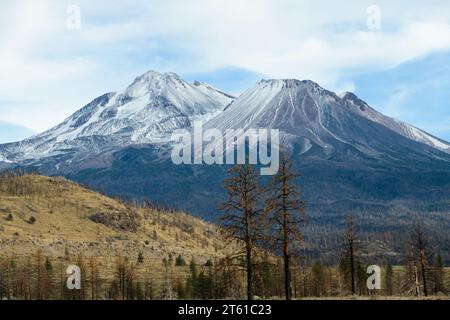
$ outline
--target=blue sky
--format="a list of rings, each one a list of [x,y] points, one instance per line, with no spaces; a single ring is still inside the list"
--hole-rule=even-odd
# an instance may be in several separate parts
[[[0,143],[5,143],[19,140],[24,139],[34,134],[32,130],[22,126],[15,124],[8,123],[4,122],[0,122]]]
[[[134,78],[150,69],[176,72],[188,80],[201,80],[234,94],[238,94],[262,78],[285,78],[312,79],[326,88],[338,92],[351,90],[381,112],[417,126],[450,142],[450,2],[446,0],[424,1],[375,1],[350,0],[338,5],[336,1],[268,0],[166,0],[97,1],[79,0],[2,0],[0,4],[0,135],[0,143],[22,139],[31,133],[43,131],[60,122],[94,98],[106,92],[123,90]],[[77,15],[67,11],[69,5],[76,5],[80,12],[80,28],[73,29],[66,27]]]

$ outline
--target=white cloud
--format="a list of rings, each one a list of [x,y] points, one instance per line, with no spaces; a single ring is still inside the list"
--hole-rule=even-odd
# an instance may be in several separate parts
[[[396,89],[388,98],[383,107],[383,111],[388,115],[392,117],[400,119],[404,115],[402,114],[409,111],[404,109],[404,104],[408,99],[412,95],[414,94],[414,89],[403,86]]]
[[[209,0],[127,1],[99,1],[75,0],[81,9],[81,31],[70,31],[65,28],[66,6],[73,3],[68,1],[34,0],[11,1],[0,3],[0,12],[7,12],[0,19],[0,98],[10,100],[31,101],[24,106],[1,110],[0,120],[16,122],[36,130],[42,130],[57,123],[97,95],[122,88],[139,73],[151,68],[171,69],[180,73],[198,73],[230,65],[240,67],[273,77],[310,78],[331,89],[339,91],[354,89],[354,83],[342,82],[342,77],[351,73],[386,69],[438,51],[450,49],[450,2],[437,0],[432,3],[413,4],[409,1],[377,1],[382,11],[381,32],[372,32],[366,28],[367,10],[372,1],[352,0],[340,5],[333,1]]]

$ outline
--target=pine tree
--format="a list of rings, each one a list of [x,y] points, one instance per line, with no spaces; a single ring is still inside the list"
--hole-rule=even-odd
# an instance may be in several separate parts
[[[46,277],[45,272],[45,268],[43,264],[44,262],[44,254],[42,250],[38,249],[36,252],[35,257],[36,266],[35,264],[36,276],[36,298],[37,300],[41,300],[45,298],[45,279]]]
[[[213,264],[211,260],[207,260],[207,262],[205,264],[206,267],[213,267]]]
[[[262,211],[259,206],[261,191],[256,173],[252,165],[239,165],[229,170],[232,177],[225,180],[224,185],[228,193],[228,200],[222,204],[221,208],[224,213],[220,219],[222,223],[221,229],[227,240],[228,244],[235,242],[236,238],[244,243],[244,256],[240,252],[235,256],[243,258],[245,271],[247,276],[247,300],[253,300],[254,294],[254,267],[255,263],[254,258],[255,250],[257,242],[261,240],[261,231]]]
[[[96,301],[98,293],[100,284],[99,283],[100,279],[99,278],[98,264],[96,258],[91,256],[88,262],[88,266],[91,290],[91,299]]]
[[[186,289],[183,283],[180,278],[176,278],[175,281],[175,290],[179,299],[185,299],[187,298],[186,293]]]
[[[139,264],[143,264],[144,262],[144,256],[142,252],[139,252],[138,254],[137,263]]]
[[[320,297],[324,295],[325,291],[325,272],[324,268],[320,262],[316,262],[313,266],[311,270],[311,277],[312,285],[313,293],[314,291],[316,297]]]
[[[441,255],[439,253],[436,257],[435,262],[433,267],[434,285],[434,293],[436,294],[443,293],[445,292],[444,285],[444,263]]]
[[[53,285],[53,266],[50,257],[46,256],[44,264],[44,279],[43,277],[44,282],[43,287],[44,285],[44,291],[46,295],[47,300],[48,299],[52,293]]]
[[[81,277],[81,287],[79,291],[79,294],[78,299],[83,300],[87,299],[86,298],[86,267],[83,255],[81,254],[79,254],[77,260],[77,264],[80,269]]]
[[[145,300],[145,293],[143,289],[142,284],[141,282],[137,282],[136,285],[136,290],[135,288],[136,294],[136,300]]]
[[[393,269],[392,265],[388,264],[385,269],[385,291],[386,295],[391,296],[393,295]]]
[[[415,263],[418,269],[422,282],[422,286],[424,295],[428,297],[428,281],[427,270],[428,266],[427,247],[427,243],[424,232],[423,223],[421,220],[417,220],[414,226],[411,236],[411,241],[414,258]]]
[[[52,272],[53,271],[53,267],[51,261],[49,257],[46,257],[45,262],[45,268],[48,273]]]
[[[144,287],[145,293],[145,299],[147,300],[151,300],[155,299],[155,287],[154,283],[152,279],[147,279],[145,282],[145,289]]]
[[[340,268],[344,275],[348,281],[350,289],[352,295],[356,295],[356,289],[358,273],[358,242],[356,232],[356,218],[353,214],[349,214],[346,219],[347,229],[345,233],[344,240],[344,251],[342,259],[341,258]]]
[[[186,265],[186,263],[182,256],[180,255],[179,254],[175,261],[175,266],[180,267],[182,267]]]
[[[190,274],[186,281],[186,295],[187,295],[192,298],[198,298],[198,275],[197,266],[194,260],[191,260],[189,267],[190,273]]]
[[[128,299],[131,291],[132,291],[132,287],[134,279],[134,266],[129,264],[127,260],[120,256],[116,259],[115,272],[115,277],[114,282],[115,282],[114,286],[116,286],[120,299],[124,300]],[[115,291],[117,290],[112,290]]]
[[[292,299],[292,282],[291,267],[292,247],[298,242],[302,240],[301,226],[305,222],[304,213],[304,203],[300,200],[301,192],[294,182],[299,176],[292,167],[292,161],[286,156],[282,156],[278,173],[274,175],[268,189],[268,196],[266,200],[266,211],[270,243],[275,246],[275,249],[281,251],[283,256],[284,268],[285,297],[287,301]]]

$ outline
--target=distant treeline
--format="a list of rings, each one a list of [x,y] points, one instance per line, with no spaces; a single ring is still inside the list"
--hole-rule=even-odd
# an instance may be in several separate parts
[[[187,262],[180,256],[173,258],[165,258],[161,263],[165,270],[162,279],[153,270],[140,267],[143,262],[141,256],[135,261],[122,257],[117,257],[112,270],[106,267],[95,257],[68,257],[57,259],[45,255],[42,250],[37,250],[36,253],[26,258],[13,256],[0,260],[0,295],[1,299],[40,300],[99,300],[103,299],[126,300],[205,299],[242,299],[246,297],[245,272],[245,263],[230,257],[213,261],[209,260],[204,264],[198,264],[194,261]],[[331,266],[318,262],[306,266],[300,257],[295,259],[292,268],[292,299],[344,297],[352,294],[352,284],[350,264],[343,258],[339,266]],[[420,267],[411,264],[403,266],[382,265],[381,290],[368,290],[366,283],[368,277],[366,264],[358,261],[355,265],[354,288],[355,296],[380,296],[405,297],[424,296],[425,289]],[[282,260],[262,253],[254,264],[254,295],[261,298],[283,298],[285,292]],[[427,296],[446,295],[450,292],[449,280],[450,273],[439,260],[427,265],[425,273]],[[69,290],[67,286],[68,277],[66,270],[71,263],[79,266],[81,271],[81,290]]]
[[[96,257],[71,257],[67,254],[64,258],[55,259],[40,250],[27,258],[12,256],[0,261],[0,297],[10,299],[203,299],[281,298],[290,299],[313,297],[372,296],[420,296],[445,295],[449,293],[448,274],[440,251],[448,249],[430,245],[429,235],[421,218],[413,219],[408,226],[402,226],[404,234],[402,256],[402,263],[394,266],[386,263],[380,266],[382,271],[381,290],[369,290],[367,284],[367,266],[374,264],[370,248],[365,248],[358,225],[358,216],[349,213],[342,232],[335,239],[337,263],[325,256],[317,255],[313,258],[303,254],[310,245],[303,235],[308,221],[301,192],[294,182],[299,177],[288,158],[282,157],[279,171],[265,187],[260,184],[259,177],[251,165],[239,165],[229,170],[229,177],[223,183],[229,197],[219,206],[223,213],[219,224],[225,241],[234,251],[225,258],[212,260],[200,265],[193,260],[188,263],[181,256],[162,259],[163,277],[157,277],[154,270],[143,268],[143,254],[134,261],[126,257],[116,257],[113,270],[102,268]],[[0,191],[22,195],[36,190],[27,190],[25,185],[15,184],[13,177],[4,174],[0,179]],[[77,265],[81,272],[81,290],[68,290],[66,268],[71,264]]]

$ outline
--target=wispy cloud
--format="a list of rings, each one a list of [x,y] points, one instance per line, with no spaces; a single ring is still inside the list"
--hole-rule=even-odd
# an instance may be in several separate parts
[[[8,143],[18,141],[29,137],[35,133],[34,131],[28,128],[15,124],[0,121],[0,143]]]
[[[264,0],[195,0],[191,1],[171,0],[96,1],[7,0],[0,2],[0,75],[0,99],[31,101],[18,108],[3,109],[0,120],[18,123],[39,131],[57,123],[93,98],[105,92],[123,89],[137,75],[151,68],[188,75],[222,74],[218,71],[232,67],[268,77],[312,79],[332,90],[356,90],[360,85],[354,78],[361,74],[390,70],[408,62],[439,52],[450,50],[450,3],[446,1],[434,1],[430,3],[412,3],[406,0],[392,1],[377,1],[381,12],[381,31],[372,31],[366,27],[367,9],[372,1],[353,0],[338,4],[334,1]],[[66,29],[67,6],[74,3],[81,8],[81,30]],[[395,114],[397,95],[386,100]],[[229,85],[235,93],[239,85]],[[245,86],[248,81],[237,82]]]

